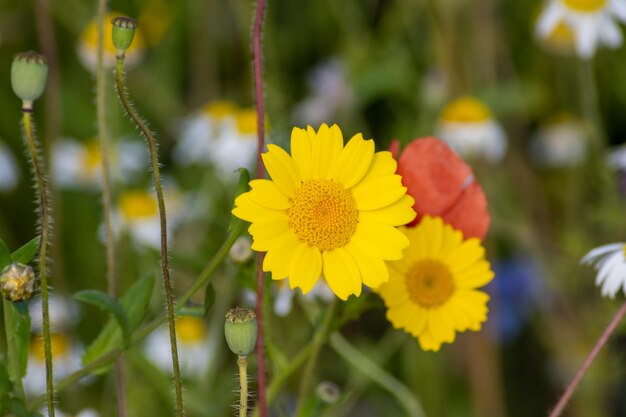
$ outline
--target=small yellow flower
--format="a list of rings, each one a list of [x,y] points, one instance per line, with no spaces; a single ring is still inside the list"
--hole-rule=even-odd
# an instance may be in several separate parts
[[[261,179],[251,181],[251,191],[243,194],[235,200],[234,215],[252,223],[249,229],[254,241],[252,247],[256,251],[267,252],[263,266],[264,271],[271,271],[273,279],[280,280],[288,277],[291,288],[300,287],[304,293],[309,292],[322,275],[337,297],[346,300],[351,294],[360,295],[363,284],[375,288],[388,280],[388,270],[384,260],[399,260],[409,240],[395,227],[410,222],[415,216],[412,206],[414,202],[402,185],[400,176],[395,174],[397,164],[389,152],[375,152],[373,140],[364,140],[361,134],[355,135],[344,147],[342,133],[336,125],[329,127],[324,123],[317,132],[309,126],[306,130],[294,127],[291,137],[291,155],[279,147],[271,144],[262,156],[271,180]]]
[[[475,238],[464,240],[461,232],[444,223],[441,219],[425,216],[417,227],[403,229],[410,242],[403,259],[390,263],[390,277],[388,282],[380,286],[377,291],[383,299],[388,310],[387,317],[394,327],[403,329],[418,339],[420,346],[425,350],[438,351],[443,343],[452,343],[455,338],[455,333],[470,330],[479,331],[482,322],[486,321],[488,295],[476,289],[491,281],[494,275],[485,256],[485,251],[479,240]]]

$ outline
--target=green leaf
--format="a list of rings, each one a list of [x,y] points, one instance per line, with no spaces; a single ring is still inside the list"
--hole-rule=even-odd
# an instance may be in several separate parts
[[[210,282],[205,289],[205,298],[203,306],[185,306],[178,309],[176,313],[176,317],[184,316],[188,316],[203,319],[201,318],[206,318],[210,309],[213,305],[215,301],[215,290]]]
[[[145,315],[152,293],[155,281],[154,276],[150,275],[138,280],[121,299],[121,305],[126,312],[131,332],[135,330],[141,323]],[[93,361],[102,355],[122,345],[122,333],[116,320],[111,319],[88,348],[83,356],[83,363],[87,364]],[[108,367],[102,367],[99,372],[105,372]]]
[[[130,326],[126,312],[119,302],[114,298],[108,294],[101,291],[91,290],[83,290],[74,294],[73,298],[82,302],[95,305],[113,315],[122,331],[124,346],[129,346],[131,334]]]
[[[6,246],[5,242],[0,239],[0,272],[8,265],[11,263],[11,256],[7,246]]]
[[[17,362],[18,366],[16,371],[20,374],[13,377],[21,379],[26,373],[27,363],[31,337],[31,322],[27,304],[28,303],[22,302],[20,303],[10,303],[10,311],[13,330],[11,337],[14,339],[14,345],[16,350]]]
[[[18,262],[23,264],[27,264],[32,261],[36,254],[39,248],[40,237],[38,236],[33,239],[15,251],[11,256],[13,262]]]
[[[12,391],[12,384],[7,370],[5,366],[4,361],[0,361],[0,399],[4,399],[9,396]]]

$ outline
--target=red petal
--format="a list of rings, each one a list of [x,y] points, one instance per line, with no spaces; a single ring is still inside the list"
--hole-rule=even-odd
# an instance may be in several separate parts
[[[408,145],[399,158],[397,171],[402,177],[403,184],[408,188],[408,192],[415,200],[414,210],[419,214],[411,225],[417,224],[424,215],[440,216],[449,224],[463,232],[465,237],[473,237],[484,238],[490,222],[486,198],[481,186],[475,181],[470,167],[453,151],[443,141],[430,137],[415,140]]]

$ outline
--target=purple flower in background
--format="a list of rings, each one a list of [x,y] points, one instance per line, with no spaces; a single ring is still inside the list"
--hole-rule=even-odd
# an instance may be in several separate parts
[[[492,298],[489,304],[490,312],[490,319],[487,324],[488,331],[497,339],[503,342],[510,341],[516,337],[535,311],[541,308],[543,292],[542,275],[537,264],[531,259],[523,257],[514,257],[502,260],[494,264],[495,279],[485,288]]]

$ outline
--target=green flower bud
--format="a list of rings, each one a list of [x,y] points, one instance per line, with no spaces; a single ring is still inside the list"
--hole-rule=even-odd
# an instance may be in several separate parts
[[[255,313],[249,309],[237,307],[228,311],[226,315],[225,328],[225,337],[228,345],[232,352],[240,356],[247,356],[253,351],[256,345],[257,333],[257,322]]]
[[[112,33],[113,44],[117,50],[117,56],[119,57],[123,56],[125,51],[129,48],[132,43],[137,25],[136,20],[128,17],[116,17],[111,22],[113,26]]]
[[[31,108],[32,102],[40,97],[44,90],[46,85],[48,70],[47,62],[44,56],[36,52],[30,51],[29,52],[19,53],[14,56],[11,68],[11,81],[14,92],[25,104],[24,108]]]
[[[35,275],[33,269],[29,266],[18,263],[12,263],[3,270],[0,279],[0,292],[4,298],[12,302],[20,302],[25,301],[31,298],[35,291],[36,285]]]

